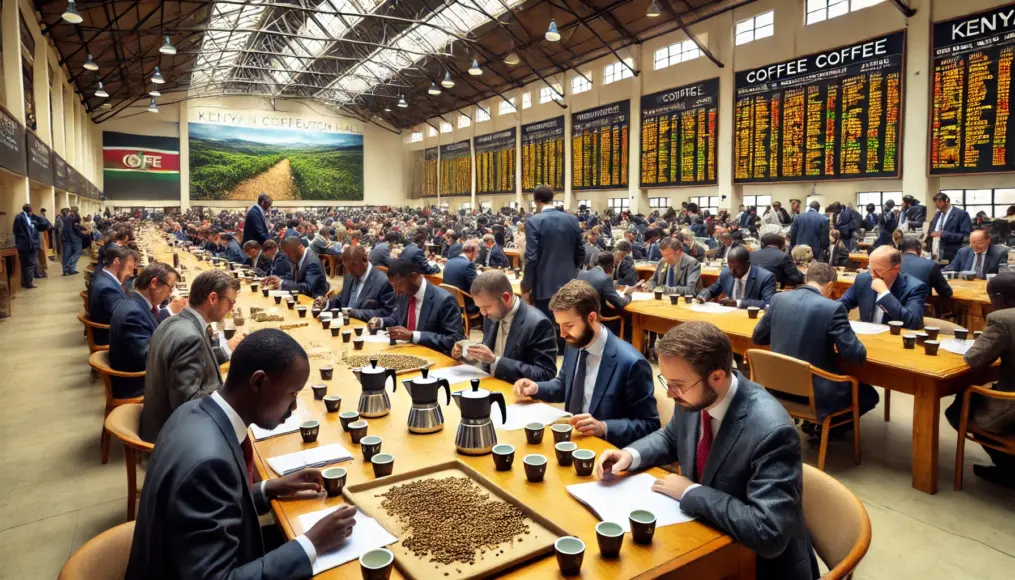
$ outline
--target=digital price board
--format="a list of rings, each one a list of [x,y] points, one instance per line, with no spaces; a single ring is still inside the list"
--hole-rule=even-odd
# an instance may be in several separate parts
[[[641,187],[650,187],[717,184],[716,157],[718,130],[719,79],[715,78],[641,97]]]
[[[540,184],[547,184],[556,192],[560,193],[564,191],[564,161],[565,157],[564,126],[565,120],[563,115],[555,118],[521,126],[522,186],[523,192],[531,192]]]
[[[477,194],[515,193],[516,143],[516,128],[485,135],[477,136],[473,138],[476,163],[477,179],[476,190]]]
[[[440,146],[440,196],[471,196],[471,165],[472,159],[471,144],[470,140],[467,140]]]
[[[625,100],[594,108],[572,114],[571,154],[572,176],[572,190],[619,189],[628,188],[630,111],[630,101]]]

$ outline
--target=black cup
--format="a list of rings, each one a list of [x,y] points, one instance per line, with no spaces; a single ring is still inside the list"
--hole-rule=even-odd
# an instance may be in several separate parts
[[[580,477],[587,477],[591,475],[593,471],[596,455],[594,451],[583,449],[578,449],[571,453],[576,473]]]
[[[299,318],[305,318],[307,311],[307,307],[302,305],[296,307],[297,313],[298,311]]]
[[[368,425],[367,421],[361,419],[348,424],[347,429],[351,437],[352,443],[359,444],[361,439],[367,435]]]
[[[231,327],[233,328],[224,328],[223,332],[226,339],[227,340],[231,340],[234,336],[236,332],[236,327]]]
[[[347,331],[342,331],[341,335],[342,337],[343,343],[349,343],[351,339],[352,333],[351,331],[345,330]]]
[[[371,435],[367,435],[360,440],[361,449],[363,456],[365,462],[370,462],[373,456],[381,452],[382,440],[381,436]]]
[[[629,519],[633,540],[639,544],[651,544],[656,525],[656,516],[647,510],[636,510],[631,512]]]
[[[319,319],[322,325],[322,329],[326,330],[330,328],[331,320],[332,319],[319,318],[321,319]]]
[[[325,403],[327,411],[330,413],[334,413],[340,410],[342,400],[341,396],[337,395],[326,395],[323,399]]]
[[[573,453],[577,448],[577,444],[570,441],[564,441],[555,444],[554,448],[557,460],[559,465],[564,467],[571,466],[573,461]]]
[[[958,329],[958,328],[953,331],[955,339],[960,340],[967,340],[969,332],[965,329]]]
[[[566,576],[579,575],[582,566],[585,549],[585,544],[580,539],[570,536],[565,536],[557,540],[554,545],[557,561],[562,575]]]
[[[528,482],[540,482],[543,480],[548,462],[545,456],[538,454],[530,454],[523,458],[524,468]]]
[[[597,541],[600,551],[601,556],[605,558],[615,558],[618,556],[623,543],[625,533],[621,525],[613,522],[600,522],[596,527]]]
[[[340,413],[339,417],[342,427],[345,432],[349,432],[349,426],[350,424],[359,420],[359,413],[356,411],[346,411]]]
[[[362,336],[364,328],[365,327],[359,326],[354,328],[354,331],[357,337],[358,337]],[[375,331],[376,333],[376,329],[372,329]]]
[[[252,292],[256,293],[258,291],[259,285],[258,283],[252,283],[250,286]]]
[[[928,337],[928,340],[932,340],[934,341],[938,340],[940,329],[939,327],[925,327],[924,330]]]
[[[373,467],[375,478],[383,477],[391,475],[393,471],[394,456],[388,453],[378,453],[373,455],[370,461]]]
[[[397,340],[393,337],[389,336],[389,346],[396,346],[397,344]]]
[[[358,351],[363,349],[364,345],[364,340],[361,338],[357,338],[353,340],[354,347],[355,348],[353,349]]]
[[[361,573],[364,580],[389,580],[393,566],[394,557],[392,552],[384,548],[380,548],[368,552],[359,558]]]
[[[513,445],[507,444],[498,444],[493,447],[492,452],[495,467],[497,471],[505,471],[510,470],[514,459],[515,449]]]
[[[669,294],[670,304],[673,305],[677,305],[679,301],[680,296],[675,294],[671,294],[670,296]]]
[[[276,295],[273,297],[276,305],[277,305],[281,304],[282,298],[280,295]]]
[[[263,297],[268,297],[269,295],[269,290],[267,287],[263,287],[262,289],[262,293]]]
[[[341,313],[341,309],[339,308],[331,308],[330,311],[332,315],[332,318],[338,318],[340,313]]]
[[[916,336],[913,334],[906,334],[902,336],[904,349],[914,349],[916,342]]]
[[[341,467],[331,467],[333,468],[324,469],[321,473],[324,483],[325,490],[328,497],[335,497],[341,494],[346,483],[347,473],[346,469]]]
[[[333,337],[338,337],[340,334],[341,329],[342,328],[334,326],[330,328],[332,338]]]
[[[287,308],[290,310],[294,310],[296,304],[295,300],[287,300]]]
[[[551,430],[553,434],[554,442],[557,443],[565,441],[570,441],[573,430],[572,426],[568,424],[551,424]]]
[[[686,304],[691,304],[693,301],[693,295],[687,294],[688,295],[684,295],[684,300]]]
[[[915,334],[916,340],[917,345],[924,345],[929,336],[926,332],[917,332],[913,334]]]
[[[310,386],[312,387],[313,395],[315,400],[323,400],[327,393],[328,387],[326,384],[314,384]]]
[[[321,313],[321,309],[317,308],[313,308],[311,309],[312,317],[316,319],[318,318],[320,313]]]
[[[324,366],[319,369],[322,380],[328,381],[332,380],[334,369],[332,366]]]
[[[890,333],[893,335],[900,335],[903,327],[903,322],[899,321],[891,321],[887,324],[890,328]]]
[[[932,356],[936,356],[937,355],[940,344],[937,340],[928,340],[924,342],[925,354]]]
[[[300,433],[305,444],[306,443],[312,443],[317,440],[320,429],[320,425],[319,421],[313,420],[303,422],[300,426]]]
[[[525,426],[525,434],[527,442],[532,445],[539,445],[542,441],[545,430],[545,426],[541,423],[530,423]]]
[[[661,291],[655,291],[654,294],[655,299],[661,301],[663,296],[663,292]]]
[[[760,312],[760,308],[752,306],[747,308],[747,311],[750,319],[757,319]]]

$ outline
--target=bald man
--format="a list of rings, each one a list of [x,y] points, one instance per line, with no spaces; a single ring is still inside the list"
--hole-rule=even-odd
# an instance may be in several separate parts
[[[385,274],[370,263],[366,249],[359,245],[346,247],[342,255],[342,261],[345,271],[341,293],[329,303],[329,308],[350,308],[352,317],[363,321],[390,316],[394,309],[395,303],[394,291]]]
[[[846,305],[847,311],[859,307],[861,321],[879,324],[886,324],[891,321],[902,321],[906,329],[918,329],[923,327],[923,312],[930,288],[916,278],[901,272],[902,257],[899,251],[889,246],[878,247],[871,255],[867,272],[858,275],[854,283],[839,300]]]
[[[991,244],[989,234],[984,230],[976,230],[969,235],[969,246],[959,249],[952,261],[945,267],[944,271],[965,272],[974,271],[977,279],[986,279],[986,274],[997,274],[1001,266],[1007,267],[1008,261],[1008,249],[1002,246]]]

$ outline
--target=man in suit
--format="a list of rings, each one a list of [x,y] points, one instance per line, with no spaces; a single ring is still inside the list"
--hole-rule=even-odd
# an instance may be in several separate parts
[[[394,291],[383,272],[373,267],[368,260],[366,250],[361,246],[350,246],[342,256],[345,274],[341,293],[331,301],[328,308],[350,308],[350,315],[354,318],[365,321],[372,318],[390,316],[394,309],[395,301]]]
[[[304,492],[321,492],[324,484],[318,469],[305,469],[289,475],[253,484],[253,451],[247,429],[252,423],[269,430],[284,422],[296,408],[297,395],[310,377],[308,355],[297,342],[278,329],[257,330],[236,351],[225,386],[208,397],[186,403],[167,421],[148,465],[125,577],[129,580],[181,580],[195,578],[254,578],[266,580],[310,579],[317,556],[338,548],[353,531],[355,508],[343,505],[312,526],[306,533],[269,551],[263,538],[258,517],[269,512],[271,500]]]
[[[959,249],[952,260],[944,269],[945,271],[962,272],[974,272],[977,279],[986,279],[986,274],[997,274],[1001,266],[1008,267],[1008,249],[1002,246],[991,244],[989,233],[985,230],[978,230],[969,233],[969,246],[963,247]]]
[[[776,278],[771,272],[751,264],[751,254],[744,246],[737,246],[730,251],[727,261],[727,266],[723,268],[717,281],[699,293],[697,299],[706,302],[721,295],[726,296],[719,302],[725,306],[734,306],[740,308],[756,307],[765,309],[776,292]]]
[[[595,471],[598,478],[611,479],[623,472],[679,461],[683,475],[672,474],[655,482],[653,490],[678,500],[683,512],[700,518],[738,541],[757,555],[755,576],[760,580],[812,580],[820,575],[803,515],[801,441],[792,420],[781,404],[761,386],[750,381],[738,371],[732,371],[732,348],[729,338],[710,322],[689,322],[674,327],[658,342],[659,365],[669,395],[677,404],[670,424],[622,449],[605,450],[597,459]]]
[[[262,246],[262,251],[264,255],[270,262],[270,268],[261,274],[266,277],[276,277],[282,280],[292,280],[292,265],[287,256],[280,251],[278,244],[275,240],[268,239]]]
[[[334,228],[330,227],[322,227],[318,232],[309,245],[309,249],[319,256],[323,254],[338,256],[342,256],[342,249],[340,244],[333,242],[336,233]]]
[[[509,268],[511,264],[509,259],[506,256],[502,248],[496,242],[495,237],[491,234],[487,234],[482,237],[483,247],[478,262],[484,266],[496,268]]]
[[[443,279],[444,283],[454,286],[466,293],[471,293],[471,287],[478,275],[474,261],[479,251],[476,241],[470,239],[462,246],[463,250],[454,258],[448,260],[444,267]],[[473,314],[478,310],[472,299],[465,297],[466,310],[469,314]]]
[[[835,362],[837,355],[848,362],[861,363],[866,362],[866,349],[856,336],[849,323],[847,310],[843,304],[830,299],[837,277],[836,269],[828,264],[817,262],[809,266],[806,278],[806,285],[792,291],[779,293],[772,300],[768,310],[755,327],[752,340],[757,345],[771,345],[772,351],[802,360],[830,373],[840,374]],[[851,384],[835,382],[815,375],[813,382],[817,418],[820,423],[828,414],[845,408],[852,404]],[[871,385],[862,384],[859,390],[859,405],[861,415],[876,406],[880,397]]]
[[[221,249],[221,256],[225,258],[230,262],[237,264],[247,264],[249,260],[240,245],[232,234],[228,233],[222,233],[219,237],[219,245]]]
[[[953,294],[953,290],[942,273],[942,267],[938,262],[921,258],[922,244],[916,237],[906,237],[900,244],[899,250],[902,254],[901,272],[915,278],[935,291],[942,300],[950,299]]]
[[[793,220],[790,231],[791,246],[806,245],[811,247],[814,256],[821,256],[828,245],[829,219],[820,213],[820,203],[816,200],[809,203],[809,209],[804,213],[797,215]]]
[[[233,310],[241,283],[223,270],[209,270],[198,275],[192,283],[188,306],[159,325],[149,343],[144,392],[145,401],[140,424],[140,435],[143,440],[154,443],[161,429],[174,410],[185,402],[206,396],[220,388],[222,382],[219,366],[226,361],[245,335],[238,333],[226,344],[227,352],[223,349],[220,340],[210,332],[210,323],[222,321]]]
[[[919,201],[915,199],[912,195],[905,195],[902,200],[901,211],[899,217],[899,226],[903,228],[905,232],[922,230],[926,217],[927,207],[919,204]]]
[[[615,258],[617,262],[613,275],[614,279],[619,284],[627,286],[633,286],[638,284],[639,279],[637,270],[631,255],[632,249],[630,242],[626,240],[619,240],[616,245],[616,251]]]
[[[553,324],[540,312],[515,295],[510,281],[504,273],[497,271],[487,271],[476,278],[470,290],[484,319],[483,344],[469,347],[468,352],[464,354],[478,362],[484,370],[499,379],[512,383],[522,378],[529,378],[539,381],[552,379],[556,373],[556,340]],[[463,354],[460,344],[456,343],[450,355],[460,361]]]
[[[267,213],[269,212],[273,202],[271,196],[266,193],[261,193],[258,197],[257,202],[247,212],[244,222],[242,240],[244,244],[248,241],[252,240],[262,244],[270,238],[270,234],[267,219]]]
[[[661,241],[663,237],[658,229],[652,228],[645,235],[645,259],[649,261],[658,261],[662,259],[661,246]]]
[[[659,245],[662,257],[652,277],[639,283],[638,286],[643,286],[648,291],[654,291],[657,287],[661,287],[672,293],[683,295],[696,294],[700,286],[700,278],[701,264],[696,260],[685,253],[681,242],[672,238],[664,238]]]
[[[421,227],[416,230],[412,235],[412,242],[408,243],[403,249],[399,257],[401,259],[415,263],[422,274],[435,274],[441,271],[440,267],[435,264],[431,264],[428,260],[425,248],[426,244],[427,234],[425,229]]]
[[[387,328],[390,337],[428,347],[448,355],[456,342],[465,338],[461,312],[455,298],[446,291],[427,282],[416,263],[399,258],[391,261],[388,270],[388,279],[397,297],[395,308],[390,316],[372,318],[369,322],[370,328]]]
[[[604,306],[607,304],[617,311],[622,311],[631,301],[631,295],[635,289],[632,285],[626,288],[623,294],[618,293],[613,280],[614,260],[613,254],[609,252],[600,252],[598,256],[596,265],[591,270],[582,270],[577,273],[577,279],[587,282],[598,292],[600,299],[600,304]]]
[[[166,310],[159,306],[170,297],[178,279],[178,273],[168,264],[156,262],[145,267],[135,280],[134,291],[118,304],[112,315],[109,332],[109,352],[110,366],[117,371],[136,372],[145,370],[150,340],[160,322],[172,314],[180,312],[187,304],[187,298],[173,300]],[[124,399],[142,396],[144,392],[144,379],[122,378],[114,376],[110,378],[113,398]]]
[[[457,231],[451,230],[445,237],[447,241],[442,251],[442,256],[448,260],[458,257],[463,252],[463,244],[459,242],[461,236]]]
[[[720,243],[715,253],[715,258],[719,260],[724,260],[728,259],[729,251],[734,247],[735,241],[731,231],[724,231],[718,236]]]
[[[14,217],[13,229],[18,256],[21,268],[21,287],[30,289],[38,287],[32,283],[36,272],[39,244],[38,231],[32,219],[32,209],[30,204],[24,204],[21,212]]]
[[[800,285],[804,282],[804,275],[795,265],[790,255],[783,251],[785,240],[781,235],[773,233],[763,234],[760,241],[763,248],[751,252],[750,257],[751,263],[768,271],[775,275],[777,281],[783,288]]]
[[[96,323],[108,325],[116,308],[121,300],[126,297],[126,291],[124,285],[128,277],[132,275],[139,257],[136,251],[126,247],[114,245],[106,249],[106,267],[95,273],[88,294],[88,314],[89,320]],[[100,329],[94,329],[94,340],[97,345],[107,345],[109,341],[108,330]]]
[[[871,253],[867,271],[857,276],[853,284],[839,300],[846,305],[847,311],[860,307],[860,321],[886,325],[889,321],[902,321],[906,329],[918,329],[923,327],[923,311],[930,289],[917,279],[901,272],[901,254],[896,249],[889,247],[880,247]]]
[[[942,192],[933,197],[937,211],[930,225],[928,236],[931,238],[932,254],[936,259],[952,261],[965,239],[972,231],[971,218],[965,210],[952,206],[948,195]]]
[[[602,250],[597,246],[598,237],[593,231],[589,231],[584,234],[583,233],[585,257],[583,267],[587,269],[595,267],[597,264],[597,258]]]
[[[375,266],[380,266],[387,267],[391,259],[391,247],[398,242],[399,236],[396,232],[390,231],[385,234],[383,242],[377,242],[369,252],[369,261]]]
[[[249,265],[254,269],[256,275],[261,276],[267,275],[271,268],[271,258],[266,255],[263,250],[261,244],[254,240],[249,240],[242,245],[243,253],[247,256]]]
[[[318,300],[323,298],[328,292],[329,284],[321,263],[317,255],[305,248],[296,236],[283,237],[281,250],[291,263],[294,274],[290,281],[277,276],[270,276],[264,281],[269,287],[285,290],[297,290],[302,294]]]
[[[646,255],[645,252],[645,248],[643,243],[638,241],[636,231],[631,229],[624,233],[626,239],[631,245],[631,255],[634,260],[644,260]]]
[[[895,205],[893,200],[888,200],[884,205],[882,214],[877,217],[877,225],[879,229],[879,233],[872,249],[876,249],[882,246],[892,246],[893,242],[893,232],[898,228],[898,214],[894,209]]]
[[[72,206],[64,220],[62,236],[64,246],[62,258],[63,275],[71,275],[79,273],[76,268],[83,249],[83,243],[87,236],[81,231],[80,227],[81,221],[78,212],[77,206]]]
[[[865,208],[867,212],[863,219],[864,229],[869,232],[874,230],[877,226],[879,222],[879,217],[876,212],[876,205],[869,202]]]
[[[835,202],[827,209],[836,215],[835,227],[839,232],[841,242],[851,251],[856,248],[856,242],[855,235],[858,234],[858,229],[862,222],[862,219],[858,212],[847,206],[839,202]]]
[[[565,285],[553,298],[550,305],[562,335],[568,344],[559,374],[548,381],[536,382],[528,378],[519,379],[514,385],[514,394],[520,401],[532,398],[553,403],[565,403],[565,410],[573,415],[569,422],[583,435],[600,437],[617,446],[627,445],[659,428],[659,417],[653,392],[652,372],[648,361],[628,343],[609,332],[599,319],[600,308],[599,295],[587,282],[574,280]]]

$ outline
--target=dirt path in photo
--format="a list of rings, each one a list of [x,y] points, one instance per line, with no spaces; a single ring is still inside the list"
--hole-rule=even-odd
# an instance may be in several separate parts
[[[255,200],[261,192],[269,193],[274,200],[294,200],[299,199],[293,183],[291,167],[289,159],[284,159],[263,173],[247,179],[241,183],[228,194],[227,198],[234,200]]]

